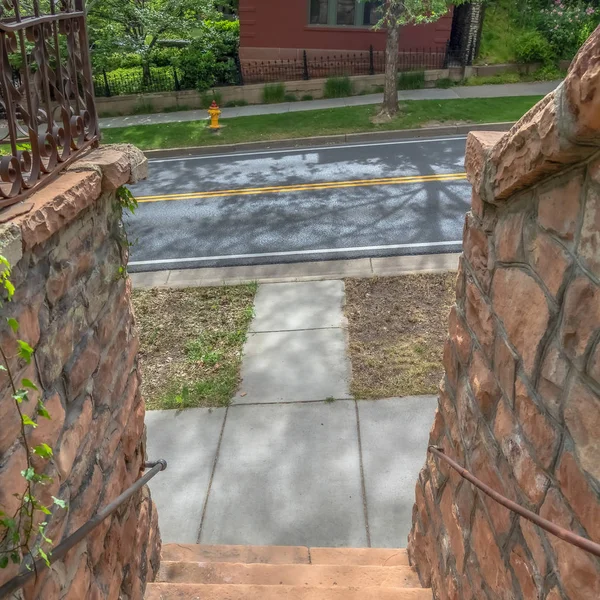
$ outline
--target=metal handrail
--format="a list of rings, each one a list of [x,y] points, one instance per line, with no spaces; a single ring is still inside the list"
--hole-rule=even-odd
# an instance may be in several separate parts
[[[532,522],[551,534],[596,556],[600,557],[600,544],[576,534],[569,530],[563,528],[527,509],[503,496],[474,476],[467,470],[445,454],[444,449],[434,446],[429,446],[427,450],[448,464],[462,476],[495,501],[524,518]]]
[[[91,519],[53,549],[49,557],[50,565],[64,557],[65,554],[115,511],[127,500],[140,489],[158,473],[165,470],[167,466],[166,460],[160,459],[154,462],[148,462],[144,464],[145,469],[150,469],[145,475],[138,480],[124,492],[99,512]],[[39,559],[31,565],[0,587],[0,598],[4,598],[9,594],[22,587],[42,569],[47,567],[45,560]]]

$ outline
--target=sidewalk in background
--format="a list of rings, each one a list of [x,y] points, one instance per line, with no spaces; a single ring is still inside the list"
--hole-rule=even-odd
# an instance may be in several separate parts
[[[442,100],[468,98],[484,98],[545,95],[554,90],[561,81],[545,81],[543,82],[454,87],[447,89],[436,88],[406,91],[399,91],[399,100]],[[231,108],[222,108],[221,118],[226,118],[295,112],[352,106],[376,104],[382,102],[382,94],[365,95],[342,98],[248,106]],[[124,127],[131,125],[143,125],[204,120],[208,118],[206,109],[117,117],[99,118],[100,129]]]

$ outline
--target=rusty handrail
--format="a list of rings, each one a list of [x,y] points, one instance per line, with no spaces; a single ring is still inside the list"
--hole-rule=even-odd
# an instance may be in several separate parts
[[[600,544],[578,535],[571,531],[558,526],[549,520],[545,519],[503,496],[477,478],[467,470],[445,454],[442,448],[434,446],[429,446],[427,450],[448,464],[463,477],[495,501],[524,518],[532,522],[551,534],[596,556],[600,557]]]
[[[163,458],[153,462],[144,463],[145,468],[150,470],[113,501],[100,511],[91,519],[53,549],[48,557],[51,564],[59,560],[73,547],[77,544],[103,521],[114,512],[127,500],[157,474],[167,468],[167,462]],[[45,560],[40,559],[29,565],[17,575],[0,587],[0,598],[5,598],[9,594],[22,587],[41,570],[47,567]]]

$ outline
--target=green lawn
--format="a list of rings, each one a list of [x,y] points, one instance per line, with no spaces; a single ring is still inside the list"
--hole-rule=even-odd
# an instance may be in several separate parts
[[[198,146],[306,137],[322,135],[408,129],[432,124],[439,125],[446,123],[476,123],[516,121],[539,100],[541,96],[518,97],[407,101],[401,104],[401,111],[394,121],[381,125],[373,125],[370,121],[378,106],[372,105],[236,118],[221,120],[224,127],[219,135],[212,134],[206,127],[206,121],[201,121],[133,126],[103,130],[103,143],[131,143],[142,149],[154,149]]]

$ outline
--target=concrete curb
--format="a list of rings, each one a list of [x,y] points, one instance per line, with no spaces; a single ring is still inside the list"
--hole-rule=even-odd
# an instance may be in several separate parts
[[[191,269],[186,269],[138,272],[130,274],[133,286],[138,289],[153,288],[177,288],[234,285],[253,282],[262,283],[276,283],[354,278],[367,278],[398,275],[423,272],[437,272],[457,270],[460,253],[447,253],[443,254],[414,255],[307,262]]]
[[[492,123],[434,127],[376,132],[354,133],[324,136],[317,136],[305,138],[288,139],[195,147],[148,150],[143,153],[149,159],[185,157],[233,153],[247,151],[270,149],[291,149],[318,146],[333,146],[342,144],[424,138],[457,135],[465,135],[472,131],[507,131],[515,124],[511,122]]]

